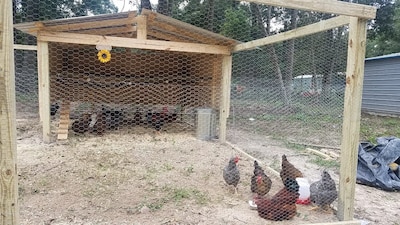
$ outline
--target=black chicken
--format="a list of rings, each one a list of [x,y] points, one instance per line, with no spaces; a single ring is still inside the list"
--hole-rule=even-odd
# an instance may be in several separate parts
[[[56,114],[60,107],[58,104],[59,103],[53,103],[55,104],[51,104],[50,109],[50,115],[53,116]]]
[[[238,168],[236,164],[238,163],[239,159],[239,158],[237,155],[236,157],[232,157],[229,161],[228,165],[223,169],[223,177],[225,181],[228,185],[233,185],[235,189],[235,193],[237,193],[237,186],[239,182],[240,178],[240,173]]]
[[[142,124],[142,112],[141,114],[140,110],[137,110],[134,115],[134,123],[135,125],[139,125]]]
[[[87,113],[83,113],[85,114],[80,115],[80,117],[72,123],[72,130],[77,133],[84,133],[88,131],[89,131],[89,127],[91,122],[91,114]]]
[[[311,202],[315,204],[318,207],[314,207],[313,209],[320,208],[324,210],[328,210],[329,207],[333,201],[337,198],[338,194],[334,180],[331,177],[329,173],[325,170],[324,169],[321,180],[315,182],[310,185],[310,198]]]
[[[154,113],[153,113],[151,117],[151,124],[154,129],[155,127],[156,132],[159,133],[161,129],[161,128],[164,124],[164,118],[162,114],[158,112]]]

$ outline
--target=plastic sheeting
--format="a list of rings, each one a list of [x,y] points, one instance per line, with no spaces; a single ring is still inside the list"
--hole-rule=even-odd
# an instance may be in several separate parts
[[[358,150],[357,182],[358,183],[380,188],[387,191],[391,191],[400,190],[400,168],[398,168],[394,171],[390,169],[389,164],[395,162],[400,165],[400,139],[395,137],[381,137],[377,139],[377,145],[373,145],[372,143],[368,142],[364,142],[360,143]]]

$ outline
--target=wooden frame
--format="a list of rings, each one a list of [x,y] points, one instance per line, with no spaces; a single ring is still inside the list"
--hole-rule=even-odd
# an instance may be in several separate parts
[[[255,3],[268,5],[302,10],[313,11],[332,14],[352,16],[360,18],[370,19],[374,19],[376,15],[376,8],[372,6],[365,5],[346,2],[334,0],[287,0],[283,1],[279,0],[246,0],[247,2],[251,2]]]
[[[354,211],[354,204],[355,188],[357,167],[360,126],[361,110],[362,92],[364,73],[364,68],[367,20],[353,17],[350,22],[349,30],[348,50],[346,76],[346,85],[344,101],[343,123],[342,130],[342,141],[340,163],[339,195],[338,214],[339,220],[349,220],[353,219]]]
[[[236,45],[233,50],[235,52],[245,50],[253,49],[260,46],[271,44],[284,41],[309,35],[328,30],[345,25],[349,24],[351,18],[347,16],[339,16],[334,18],[333,18],[322,21],[292,30],[263,38]]]
[[[120,37],[106,36],[96,35],[82,34],[62,32],[56,32],[40,31],[38,34],[38,41],[49,42],[71,43],[75,44],[96,45],[98,44],[103,45],[108,45],[118,47],[145,49],[155,50],[172,51],[186,52],[197,53],[216,54],[229,55],[231,54],[230,48],[226,46],[214,45],[203,44],[166,41],[149,40],[141,39],[137,39]]]
[[[3,224],[18,224],[18,219],[16,159],[15,99],[14,68],[14,59],[12,49],[38,50],[40,101],[40,113],[43,124],[43,133],[45,141],[49,141],[50,124],[49,111],[50,104],[49,99],[48,42],[57,42],[93,45],[102,44],[122,47],[213,54],[223,55],[222,70],[222,94],[220,106],[220,142],[226,142],[226,124],[229,113],[229,107],[232,61],[231,45],[238,44],[211,32],[203,34],[192,26],[184,24],[173,19],[144,10],[142,15],[147,15],[151,20],[147,22],[141,22],[129,16],[125,18],[115,18],[104,22],[94,21],[76,24],[55,25],[48,27],[43,23],[31,23],[19,25],[15,27],[32,34],[38,33],[38,47],[18,45],[13,45],[12,18],[12,6],[10,1],[0,0],[1,47],[0,52],[0,100],[1,111],[0,130],[1,162],[1,167],[5,169],[1,184],[3,206],[1,210]],[[344,15],[281,34],[237,45],[233,51],[240,51],[278,42],[334,28],[349,23],[350,27],[345,99],[345,105],[343,123],[339,193],[338,218],[347,221],[313,224],[315,225],[330,224],[335,225],[360,224],[359,220],[353,222],[356,162],[361,105],[362,83],[363,79],[366,35],[366,19],[375,19],[376,9],[371,6],[332,0],[246,0],[249,2],[305,10]],[[181,28],[165,27],[170,32],[181,32],[186,29],[191,29],[200,33],[193,36],[172,34],[168,37],[174,41],[158,41],[146,39],[149,33],[147,29],[152,25],[164,26],[160,19],[170,24],[181,25]],[[91,33],[81,29],[102,30],[108,34],[137,32],[137,39],[78,33]],[[203,41],[209,41],[207,35],[213,38],[210,43],[205,44],[178,42],[182,40],[188,40],[201,37]],[[104,28],[108,26],[120,26],[117,29]],[[224,42],[230,43],[227,45],[217,44]],[[79,19],[69,20],[65,22],[77,21]],[[79,30],[74,33],[65,32]],[[127,30],[120,27],[125,25]],[[158,29],[155,34],[162,31]]]
[[[1,171],[0,180],[0,199],[1,205],[0,210],[1,216],[0,223],[6,225],[10,224],[14,225],[19,224],[18,190],[17,160],[16,137],[16,110],[15,87],[14,54],[13,47],[12,2],[7,0],[0,0],[0,160],[0,165]]]
[[[39,108],[40,120],[42,121],[42,125],[43,141],[50,144],[51,139],[50,132],[51,132],[50,128],[51,124],[50,125],[51,120],[49,111],[50,109],[50,90],[49,67],[49,54],[48,43],[38,40],[37,43],[37,49],[38,73],[39,95]]]

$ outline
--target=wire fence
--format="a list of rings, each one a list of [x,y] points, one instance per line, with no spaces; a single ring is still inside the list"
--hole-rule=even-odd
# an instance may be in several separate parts
[[[327,170],[322,172],[321,167],[336,170],[338,165],[311,166],[311,162],[296,158],[299,154],[277,148],[273,150],[263,150],[265,143],[291,143],[295,145],[307,144],[336,147],[340,145],[347,53],[347,26],[341,26],[309,35],[242,51],[231,51],[236,46],[246,42],[293,30],[297,28],[333,18],[329,15],[233,1],[160,1],[156,4],[143,0],[141,7],[131,0],[129,5],[132,11],[118,13],[118,8],[110,1],[33,1],[19,0],[14,2],[15,45],[36,45],[38,50],[27,50],[22,47],[15,50],[17,116],[20,121],[29,119],[37,124],[33,129],[48,129],[52,141],[68,141],[70,147],[90,152],[90,146],[97,146],[101,155],[98,160],[114,160],[115,156],[98,147],[115,139],[115,146],[142,146],[142,142],[130,142],[152,134],[151,142],[157,143],[163,137],[185,134],[207,140],[223,138],[224,103],[229,105],[229,116],[227,120],[227,141],[265,163],[247,160],[240,176],[238,166],[239,158],[217,155],[219,166],[223,168],[224,182],[243,194],[238,197],[222,197],[236,200],[251,199],[250,205],[261,218],[276,221],[293,219],[295,224],[311,222],[308,216],[313,217],[312,222],[336,220],[332,213],[323,218],[307,213],[303,207],[308,201],[325,210],[330,210],[338,195],[335,182]],[[145,206],[154,214],[173,199],[194,200],[201,206],[207,198],[197,189],[171,188],[168,183],[161,185],[155,177],[179,167],[175,163],[182,158],[163,159],[161,167],[154,166],[156,156],[149,156],[139,164],[147,170],[139,181],[150,179],[145,185],[154,185],[154,192],[173,194],[148,203],[138,203],[140,210]],[[121,158],[114,164],[108,161],[94,165],[98,173],[111,170],[121,164],[130,164]],[[94,201],[100,189],[83,192],[83,197]],[[194,166],[182,168],[185,180],[198,169]],[[73,152],[77,157],[90,164],[92,156],[85,156],[78,152]],[[18,134],[20,139],[26,138],[24,128],[20,126]],[[206,173],[210,176],[222,181],[220,173]],[[86,176],[86,180],[99,179],[99,174]],[[172,146],[181,149],[175,143],[191,144],[173,139]],[[279,177],[274,175],[270,169],[280,170]],[[305,177],[319,182],[310,184]],[[184,159],[196,165],[196,160]],[[146,199],[154,196],[146,192]],[[135,173],[141,169],[129,168]],[[81,142],[92,143],[88,147]],[[158,150],[165,153],[167,147]],[[210,150],[209,155],[218,153]],[[227,149],[228,155],[234,155]],[[203,154],[199,158],[208,158]],[[299,217],[298,208],[302,210]]]

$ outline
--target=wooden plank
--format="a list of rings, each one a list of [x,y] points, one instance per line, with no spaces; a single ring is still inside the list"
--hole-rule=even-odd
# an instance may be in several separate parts
[[[252,49],[257,47],[276,43],[313,34],[339,27],[349,24],[350,17],[346,16],[339,16],[333,18],[321,21],[313,24],[300,27],[296,29],[285,32],[280,33],[275,35],[259,39],[236,45],[233,50],[235,52],[239,51]]]
[[[15,87],[14,55],[13,46],[13,34],[12,1],[0,0],[0,160],[0,166],[1,170],[0,177],[0,200],[1,204],[0,211],[1,215],[0,220],[0,224],[5,225],[19,225],[18,189],[17,160],[16,137],[16,110]]]
[[[136,32],[136,26],[124,26],[122,27],[103,28],[95,29],[83,30],[77,31],[77,33],[84,34],[91,34],[106,35],[119,34],[132,32]]]
[[[132,24],[136,22],[136,18],[131,18],[127,18],[117,19],[113,19],[98,21],[83,22],[77,23],[66,24],[51,26],[41,26],[34,28],[30,30],[30,33],[35,33],[40,30],[52,31],[56,31],[60,32],[65,31],[73,31],[90,29],[117,26],[122,26],[128,24]],[[43,24],[41,23],[36,23],[39,24]]]
[[[333,222],[317,223],[307,224],[310,225],[360,225],[362,224],[361,221],[355,220],[348,220],[350,221],[345,221]]]
[[[60,140],[66,140],[68,137],[68,132],[70,120],[70,102],[68,101],[64,101],[61,106],[60,113],[60,120],[57,133],[58,134],[57,139]]]
[[[136,48],[142,49],[161,50],[168,51],[189,52],[200,53],[215,54],[230,55],[230,51],[229,47],[216,45],[198,44],[167,41],[145,40],[141,40],[130,38],[116,37],[96,35],[80,34],[75,33],[57,32],[53,32],[41,31],[38,36],[38,40],[42,41],[55,42],[78,44],[95,45],[99,44],[102,45],[109,45],[117,47]]]
[[[232,67],[232,56],[225,56],[223,57],[222,66],[222,74],[221,91],[220,114],[220,118],[219,125],[220,123],[219,134],[219,139],[221,143],[225,143],[226,141],[227,117],[228,119],[229,113],[229,102],[230,94],[229,96],[230,90],[230,83]]]
[[[37,46],[33,45],[26,45],[18,44],[14,44],[13,47],[14,49],[21,50],[37,50]]]
[[[156,20],[150,23],[149,21],[149,26],[157,28],[155,29],[163,33],[172,34],[179,37],[179,36],[184,37],[190,38],[194,40],[197,40],[197,42],[206,43],[216,44],[218,41],[214,39],[211,38],[211,37],[201,33],[192,32],[189,30],[175,26],[172,25],[161,21],[156,21]]]
[[[272,168],[268,166],[267,165],[267,164],[258,159],[251,155],[246,152],[237,146],[227,141],[225,143],[231,147],[235,150],[239,152],[252,160],[256,160],[257,161],[261,164],[265,164],[262,166],[272,174],[278,178],[281,179],[280,177],[280,173]]]
[[[357,165],[360,125],[361,109],[362,93],[364,70],[364,65],[366,46],[366,34],[367,20],[356,18],[351,18],[349,28],[348,53],[347,58],[346,81],[343,118],[340,165],[339,191],[338,208],[337,216],[341,220],[352,220],[354,213],[354,201]]]
[[[38,40],[37,45],[38,49],[37,52],[39,84],[39,109],[42,125],[43,141],[47,143],[51,142],[50,125],[50,87],[49,82],[50,84],[49,73],[49,59],[48,42]]]
[[[376,15],[376,7],[360,4],[346,2],[334,0],[284,0],[286,1],[278,0],[244,0],[247,2],[251,2],[255,3],[282,7],[309,11],[313,11],[331,14],[344,15],[351,16],[368,19],[374,19]]]
[[[196,40],[185,38],[186,37],[177,36],[172,34],[156,31],[158,30],[151,29],[153,30],[148,30],[147,33],[148,35],[156,38],[170,41],[181,42],[193,42]]]
[[[149,26],[157,25],[155,26],[159,29],[166,29],[174,33],[179,34],[184,34],[184,36],[190,35],[191,38],[195,37],[200,38],[201,42],[206,41],[210,42],[211,40],[221,42],[225,42],[230,45],[237,43],[238,41],[226,37],[220,34],[215,33],[195,26],[181,21],[161,14],[156,13],[150,10],[145,9],[141,10],[143,15],[147,15],[149,18]]]
[[[146,40],[147,38],[147,17],[143,15],[139,15],[137,18],[137,39],[142,40]]]

